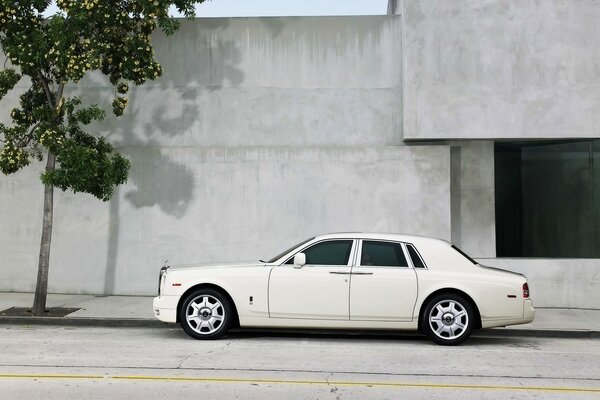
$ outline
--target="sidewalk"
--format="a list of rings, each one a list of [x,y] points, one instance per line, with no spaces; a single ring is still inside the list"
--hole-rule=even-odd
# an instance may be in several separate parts
[[[122,327],[165,327],[170,325],[161,322],[154,318],[152,307],[152,297],[140,296],[110,296],[49,294],[47,300],[47,307],[64,307],[81,309],[63,317],[18,317],[0,316],[0,324],[35,324]],[[600,310],[545,308],[536,308],[536,316],[534,321],[529,324],[503,328],[485,329],[475,334],[483,336],[524,336],[589,338],[600,339]],[[33,293],[12,293],[0,292],[0,312],[13,307],[31,307],[33,300]]]

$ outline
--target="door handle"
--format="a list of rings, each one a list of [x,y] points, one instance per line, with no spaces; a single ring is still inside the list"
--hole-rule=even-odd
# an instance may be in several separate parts
[[[341,272],[335,271],[331,271],[328,273],[333,274],[345,275],[349,275],[352,273],[348,272]]]
[[[371,272],[354,272],[350,274],[354,275],[373,275],[373,273]]]

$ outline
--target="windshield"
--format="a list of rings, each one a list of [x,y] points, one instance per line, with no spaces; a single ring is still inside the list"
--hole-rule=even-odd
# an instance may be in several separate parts
[[[301,246],[310,241],[314,239],[316,237],[312,237],[299,243],[287,249],[274,257],[268,261],[266,262],[271,263],[272,263],[276,261],[282,257],[296,248]]]

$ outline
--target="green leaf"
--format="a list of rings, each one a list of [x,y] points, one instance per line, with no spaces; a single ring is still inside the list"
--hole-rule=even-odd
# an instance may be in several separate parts
[[[9,91],[13,89],[16,84],[18,83],[21,78],[21,75],[17,73],[14,69],[6,69],[0,72],[0,99],[2,99]]]
[[[0,140],[4,141],[0,156],[0,171],[6,174],[16,172],[49,151],[56,155],[56,170],[42,174],[42,181],[65,190],[89,193],[103,200],[109,200],[116,186],[125,183],[130,166],[129,161],[115,151],[104,138],[98,138],[83,130],[85,126],[104,118],[106,112],[97,105],[89,105],[84,96],[65,98],[62,89],[67,85],[72,88],[92,70],[106,75],[116,91],[111,111],[118,116],[122,116],[127,106],[128,83],[141,85],[162,75],[162,69],[154,55],[151,36],[156,29],[161,29],[166,35],[172,35],[179,27],[179,22],[169,17],[169,8],[173,6],[188,17],[193,17],[195,6],[204,0],[55,0],[59,12],[46,19],[42,14],[51,4],[50,0],[2,0],[0,4],[0,48],[15,69],[6,69],[0,72],[0,99],[15,88],[22,76],[26,76],[30,85],[19,97],[19,104],[11,112],[12,126],[0,125]]]

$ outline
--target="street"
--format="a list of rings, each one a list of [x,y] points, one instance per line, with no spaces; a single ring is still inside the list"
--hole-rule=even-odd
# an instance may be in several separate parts
[[[459,347],[436,346],[420,336],[384,334],[361,335],[266,331],[233,333],[224,339],[216,341],[195,341],[186,336],[180,328],[104,328],[1,325],[0,330],[0,399],[161,399],[169,397],[219,399],[424,399],[594,399],[600,397],[600,340],[499,337],[474,337]]]

